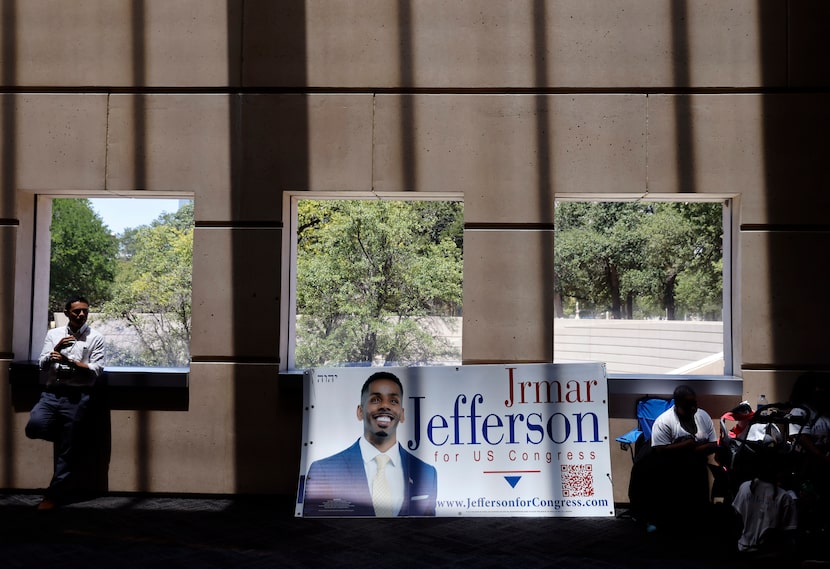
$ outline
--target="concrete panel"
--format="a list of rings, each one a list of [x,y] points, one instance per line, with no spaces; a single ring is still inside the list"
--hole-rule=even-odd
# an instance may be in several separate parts
[[[825,94],[794,94],[768,95],[763,98],[763,125],[764,159],[761,165],[765,179],[764,194],[757,200],[742,200],[741,224],[763,223],[776,224],[827,224],[827,213],[830,209],[830,171],[827,167],[827,133],[830,128],[830,108]]]
[[[826,302],[827,290],[827,270],[825,264],[817,260],[816,253],[830,249],[830,232],[762,232],[741,232],[741,261],[740,272],[742,328],[739,332],[741,336],[743,366],[799,369],[814,366],[830,367],[830,354],[826,347],[826,335],[823,324],[830,319],[830,304]]]
[[[303,398],[303,385],[300,377],[277,376],[277,366],[258,365],[254,366],[236,366],[235,379],[234,412],[236,491],[240,493],[292,495],[296,494],[302,444]]]
[[[211,493],[231,493],[235,491],[234,447],[234,365],[201,365],[193,363],[191,367],[188,410],[184,411],[111,411],[113,453],[110,461],[109,482],[111,491],[129,491]]]
[[[553,357],[553,231],[464,230],[464,313],[463,360],[465,364],[496,362],[516,363],[531,362],[551,362]]]
[[[101,0],[80,0],[69,3],[52,0],[28,0],[15,3],[15,11],[5,11],[3,25],[4,65],[14,65],[2,77],[4,84],[42,87],[57,86],[119,86],[142,85],[165,86],[206,86],[227,85],[229,80],[228,58],[238,56],[239,33],[228,34],[239,26],[241,15],[224,0],[144,0],[140,2]]]
[[[610,453],[613,494],[614,503],[629,503],[628,489],[630,480],[630,476],[633,463],[633,457],[630,450],[623,450],[620,445],[613,439],[626,433],[633,429],[637,428],[637,423],[636,419],[623,419],[609,418],[609,431],[611,440],[609,445],[610,449]]]
[[[197,226],[194,233],[191,354],[194,360],[245,361],[250,360],[277,363],[279,355],[281,261],[282,233],[280,229],[244,228],[201,228]]]
[[[0,359],[0,420],[0,482],[3,488],[35,489],[48,487],[53,471],[53,446],[45,441],[29,440],[25,435],[25,427],[29,418],[29,412],[14,412],[8,374],[10,360]]]
[[[743,193],[746,200],[758,199],[764,189],[763,100],[760,95],[698,95],[694,96],[650,95],[648,99],[648,190],[655,193],[695,192],[702,193]]]
[[[765,394],[769,403],[790,401],[792,389],[797,379],[805,371],[799,370],[785,370],[781,371],[765,370],[744,370],[742,374],[743,380],[743,399],[749,402],[755,408],[760,394]]]
[[[78,94],[7,94],[1,96],[3,138],[4,178],[18,190],[71,192],[76,191],[100,190],[104,183],[106,125],[106,95]],[[0,216],[14,216],[12,210]]]
[[[786,74],[786,5],[770,0],[740,3],[624,0],[616,2],[573,0],[490,2],[486,0],[426,0],[407,4],[372,0],[334,3],[320,0],[275,3],[262,0],[245,2],[244,85],[293,85],[361,87],[486,88],[671,86],[675,85],[732,86],[784,85]]]
[[[648,86],[733,86],[784,85],[786,78],[786,29],[785,22],[786,6],[771,0],[763,0],[738,4],[711,1],[663,2],[659,0],[614,2],[569,0],[549,0],[544,14],[534,14],[547,20],[546,44],[551,55],[546,60],[548,72],[554,86],[624,87],[633,85]]]
[[[15,11],[4,14],[3,36],[4,43],[11,40],[10,53],[4,52],[4,62],[14,62],[12,77],[3,74],[7,84],[40,86],[79,85],[129,85],[133,76],[131,49],[133,38],[130,3],[101,0],[81,0],[70,4],[52,0],[29,0],[15,3]]]
[[[112,411],[113,452],[110,470],[110,490],[117,491],[239,493],[291,495],[296,490],[299,462],[302,421],[302,385],[289,385],[281,378],[277,378],[277,366],[212,363],[192,363],[190,370],[189,408],[185,411]]]
[[[304,86],[391,86],[396,84],[398,63],[396,57],[398,40],[396,3],[379,0],[362,0],[355,2],[334,2],[295,0],[276,2],[269,0],[246,0],[244,10],[244,22],[242,83],[246,86]]]
[[[553,218],[553,193],[643,193],[645,186],[645,97],[641,95],[553,95],[543,96],[453,95],[415,96],[380,95],[376,102],[374,187],[382,191],[463,191],[465,195],[465,221],[470,222],[550,222]]]
[[[107,189],[115,193],[127,190],[150,190],[156,192],[195,192],[197,205],[201,195],[219,190],[226,191],[230,186],[231,160],[230,111],[230,97],[226,95],[110,95],[109,124],[107,140]]]
[[[788,36],[788,65],[790,87],[830,87],[830,61],[826,56],[830,48],[830,37],[827,33],[828,22],[830,22],[830,4],[824,0],[801,0],[787,3],[789,31]]]
[[[241,10],[238,3],[226,0],[143,0],[144,11],[142,28],[144,56],[134,57],[134,63],[144,66],[145,84],[157,86],[233,86],[238,84],[238,67],[237,60],[240,56]]]
[[[648,188],[653,193],[693,192],[698,193],[741,194],[741,224],[760,224],[825,223],[830,197],[826,190],[830,182],[830,173],[826,167],[824,136],[830,126],[830,112],[824,96],[811,94],[761,95],[755,94],[672,96],[650,95],[648,100]],[[799,200],[792,198],[794,188],[798,189]]]
[[[234,110],[234,126],[233,155],[239,158],[233,189],[213,185],[201,192],[197,204],[197,220],[276,221],[281,219],[282,190],[345,191],[357,190],[368,193],[371,189],[372,131],[373,95],[331,94],[307,95],[278,95],[245,95],[240,98],[239,108]]]

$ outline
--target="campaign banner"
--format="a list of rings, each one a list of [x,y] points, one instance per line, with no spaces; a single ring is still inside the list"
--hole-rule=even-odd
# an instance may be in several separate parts
[[[573,364],[518,364],[404,368],[382,367],[317,368],[305,371],[303,442],[296,510],[296,516],[532,516],[583,517],[614,516],[609,443],[607,378],[604,363],[577,363]],[[392,456],[381,464],[375,456],[381,452]]]

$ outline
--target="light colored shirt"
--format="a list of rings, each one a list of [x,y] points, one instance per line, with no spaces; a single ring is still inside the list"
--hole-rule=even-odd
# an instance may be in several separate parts
[[[818,449],[826,452],[830,452],[830,418],[826,415],[820,415],[816,410],[809,406],[805,405],[804,408],[798,407],[793,408],[790,414],[793,418],[801,418],[802,425],[792,422],[789,426],[789,434],[793,436],[801,434],[810,437]]]
[[[663,413],[656,419],[652,429],[652,446],[665,446],[679,441],[694,434],[696,440],[700,442],[717,442],[717,437],[711,417],[703,409],[698,409],[694,417],[695,422],[697,429],[697,433],[690,433],[683,428],[674,407]]]
[[[739,551],[751,551],[761,544],[765,534],[770,530],[789,531],[797,529],[796,505],[792,494],[770,483],[756,479],[742,483],[733,501],[733,508],[741,517],[743,524],[743,530],[738,543]]]
[[[404,485],[402,461],[399,444],[397,444],[385,453],[390,459],[386,466],[385,470],[392,496],[392,510],[396,516],[400,511],[403,504],[404,494]],[[361,437],[359,444],[366,474],[367,480],[371,486],[377,472],[377,462],[374,460],[377,455],[381,454],[376,448],[363,437]]]
[[[88,365],[90,374],[72,374],[74,378],[66,382],[67,385],[82,386],[87,386],[92,384],[96,378],[100,376],[104,367],[105,345],[103,336],[85,324],[75,335],[76,341],[71,345],[66,347],[59,352],[71,361],[79,361]],[[40,369],[47,369],[58,364],[50,362],[50,355],[59,341],[63,338],[73,334],[68,326],[62,326],[49,330],[46,335],[39,358]]]

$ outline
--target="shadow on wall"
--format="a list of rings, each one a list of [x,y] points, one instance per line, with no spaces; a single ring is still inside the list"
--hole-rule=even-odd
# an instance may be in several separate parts
[[[14,94],[0,95],[0,119],[2,126],[2,150],[0,154],[0,230],[3,234],[0,238],[3,248],[0,257],[8,263],[13,262],[15,245],[13,240],[6,234],[17,228],[18,222],[9,218],[15,214],[16,176],[17,153],[15,144],[17,125]],[[12,85],[16,84],[17,68],[17,10],[15,1],[3,1],[2,7],[3,37],[2,48],[2,85]],[[14,439],[14,418],[12,413],[2,412],[3,453],[5,457],[1,483],[6,487],[15,487],[14,465],[16,457],[16,451]],[[12,319],[6,318],[1,324],[10,332],[13,325]],[[13,354],[4,353],[0,348],[0,359],[12,360]],[[5,333],[0,336],[11,339],[12,333]],[[13,282],[13,277],[6,275],[7,282]]]
[[[777,3],[761,2],[760,9],[762,72],[763,87],[775,89],[784,88],[785,93],[770,93],[763,96],[764,175],[767,219],[760,227],[742,227],[742,233],[755,242],[766,242],[767,289],[770,306],[762,308],[768,311],[770,349],[765,361],[744,361],[746,368],[772,371],[776,382],[782,383],[779,393],[786,398],[789,394],[790,370],[830,370],[830,356],[822,323],[830,321],[830,303],[826,302],[826,283],[829,275],[826,263],[816,262],[815,251],[825,250],[830,243],[830,228],[826,213],[830,208],[830,173],[827,168],[826,135],[830,126],[830,110],[826,89],[830,84],[830,61],[826,56],[828,44],[827,27],[830,20],[830,2],[790,2],[786,4],[788,48],[786,60],[772,50],[778,46],[762,38],[772,37],[781,26],[782,7]]]
[[[307,83],[305,1],[250,0],[243,3],[228,1],[228,75],[231,86],[242,88],[230,107],[231,158],[230,191],[232,219],[212,221],[231,235],[232,300],[229,352],[232,356],[233,366],[235,453],[235,491],[239,493],[261,492],[269,488],[282,489],[294,487],[299,468],[302,421],[302,392],[288,380],[279,378],[279,315],[280,300],[274,293],[281,283],[282,199],[273,188],[309,189],[309,168],[308,99],[304,94],[268,93],[269,88],[303,91]],[[263,377],[261,363],[273,368],[273,377]],[[198,354],[206,360],[223,361],[222,355]],[[250,92],[261,88],[265,93]]]

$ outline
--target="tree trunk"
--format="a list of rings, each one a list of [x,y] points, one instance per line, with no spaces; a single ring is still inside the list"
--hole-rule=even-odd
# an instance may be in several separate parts
[[[560,318],[564,317],[564,313],[562,296],[560,292],[556,291],[554,293],[554,313],[555,317],[559,317]]]
[[[373,362],[377,346],[377,334],[374,330],[369,332],[364,335],[363,347],[361,353],[363,361]]]
[[[612,308],[612,314],[614,319],[622,319],[622,305],[619,281],[619,275],[616,266],[612,264],[608,264],[606,270],[607,280],[609,287],[609,293],[611,298]]]
[[[677,274],[673,271],[664,282],[664,295],[663,302],[666,313],[667,320],[675,320],[676,309],[675,302],[675,290]]]

